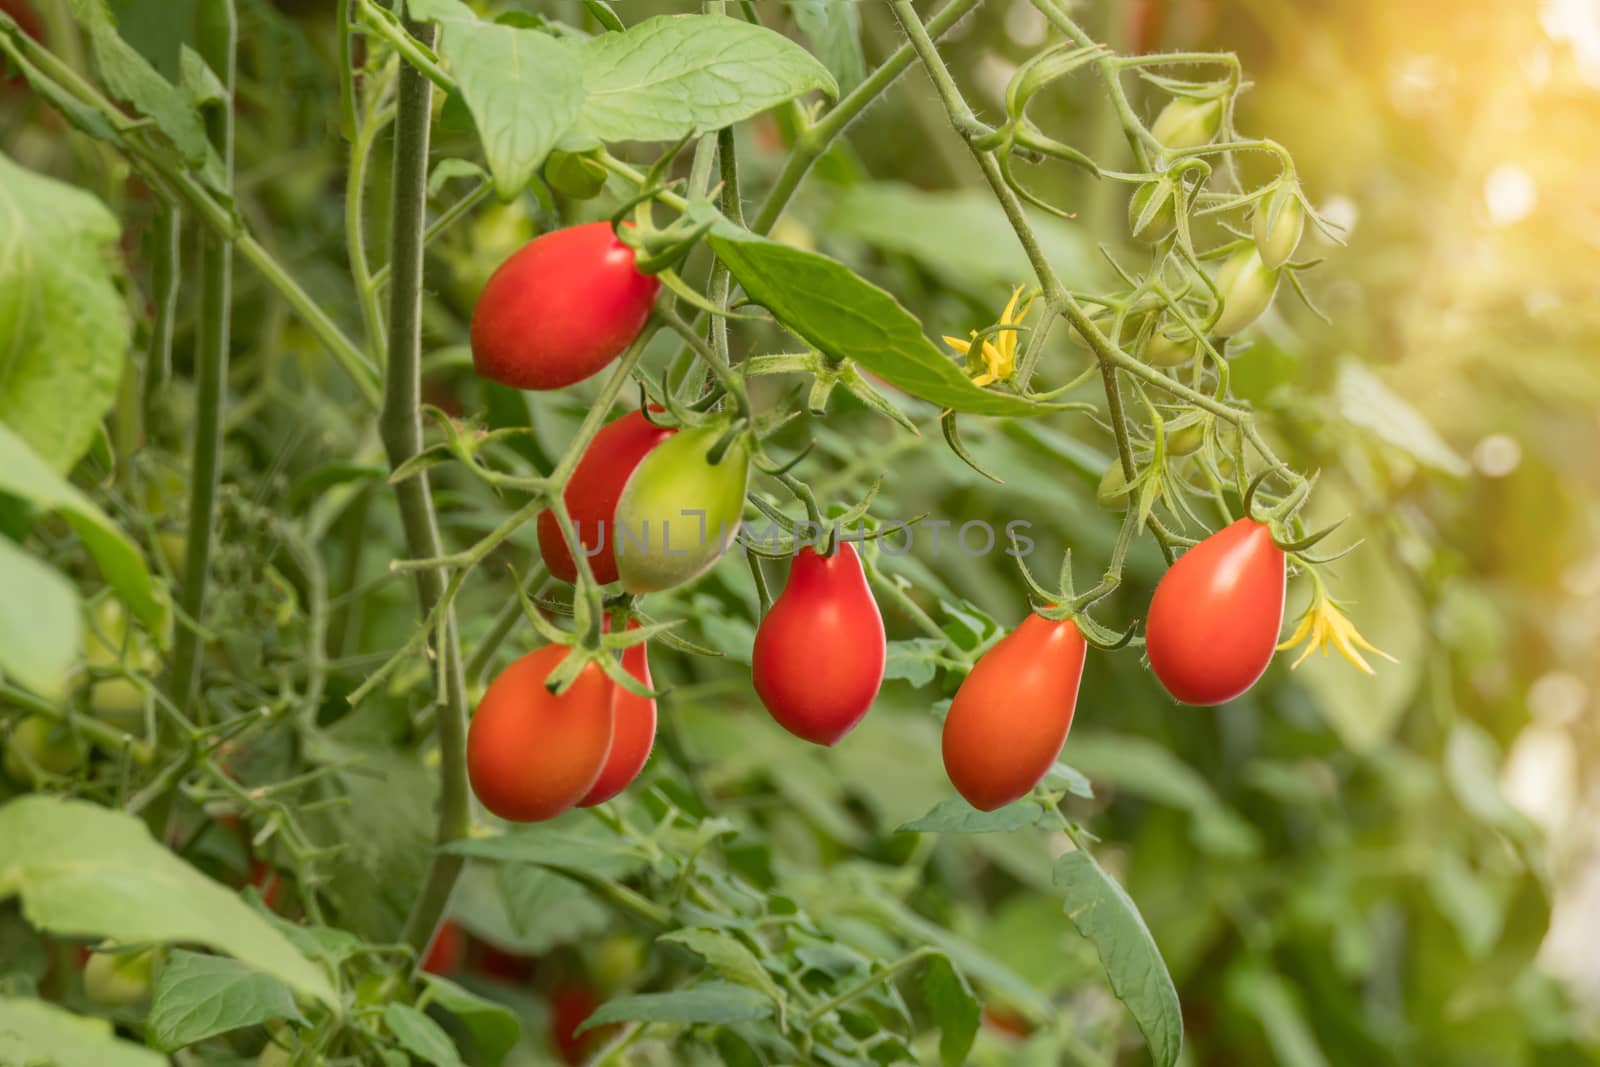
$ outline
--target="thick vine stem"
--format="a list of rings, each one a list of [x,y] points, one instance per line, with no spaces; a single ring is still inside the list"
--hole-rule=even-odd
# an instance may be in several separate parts
[[[422,274],[432,83],[408,63],[400,70],[396,113],[387,373],[379,428],[392,470],[423,450],[420,395]],[[467,703],[461,658],[453,614],[446,610],[436,630],[439,659],[436,726],[442,759],[437,838],[441,846],[464,837],[470,832],[471,813],[465,762]],[[463,865],[463,858],[441,850],[435,851],[422,887],[404,926],[402,938],[420,954],[432,938]],[[416,559],[441,556],[442,543],[426,471],[395,486],[409,553]],[[438,567],[415,571],[420,619],[428,619],[445,592],[445,573]],[[435,31],[429,23],[409,25],[408,30],[421,41],[431,45]]]
[[[201,244],[201,303],[197,333],[196,415],[183,580],[179,601],[183,614],[197,623],[203,619],[222,459],[223,413],[228,375],[232,281],[232,245],[224,239],[210,234]],[[233,2],[214,4],[205,17],[200,44],[205,59],[221,79],[230,105],[216,110],[208,119],[209,132],[219,158],[225,187],[231,187],[234,155],[233,109],[231,103],[236,81],[237,21]],[[190,712],[198,697],[202,638],[198,627],[182,626],[176,636],[170,686],[171,699],[186,712]],[[210,717],[202,705],[201,722]]]
[[[172,344],[177,311],[181,257],[182,213],[174,206],[162,200],[157,209],[154,241],[151,300],[155,308],[155,317],[145,363],[142,390],[143,419],[147,427],[154,422],[156,399],[170,376]]]

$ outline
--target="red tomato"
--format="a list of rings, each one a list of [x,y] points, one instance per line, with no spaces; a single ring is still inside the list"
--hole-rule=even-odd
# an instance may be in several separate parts
[[[270,910],[277,910],[282,888],[282,880],[276,871],[264,861],[257,859],[251,861],[250,876],[250,884],[257,889],[266,907]]]
[[[542,234],[507,258],[489,279],[475,305],[470,330],[475,369],[483,377],[515,388],[545,390],[561,388],[594,375],[632,343],[645,323],[661,282],[636,270],[634,252],[619,240],[608,222],[597,222]]]
[[[1244,693],[1261,677],[1272,657],[1282,623],[1286,576],[1286,558],[1266,525],[1244,517],[1189,549],[1163,576],[1153,596],[1146,625],[1146,646],[1150,665],[1166,689],[1180,702],[1196,705],[1219,705]]]
[[[480,940],[476,946],[476,957],[474,963],[474,970],[485,977],[508,984],[526,983],[534,973],[535,961],[529,957],[510,952]]]
[[[540,821],[552,818],[575,805],[594,785],[606,760],[614,730],[610,700],[613,685],[597,664],[586,664],[569,690],[559,697],[550,693],[544,682],[569,651],[564,645],[548,645],[517,659],[494,679],[477,708],[469,727],[467,759],[470,784],[480,801],[493,813],[510,821]]]
[[[657,722],[656,699],[638,696],[612,682],[611,704],[614,727],[611,748],[597,781],[579,803],[581,807],[593,806],[615,797],[640,774],[653,748]],[[645,643],[623,649],[622,665],[627,672],[647,687],[652,686]],[[637,629],[637,623],[630,623],[628,629]]]
[[[1077,624],[1071,619],[1055,621],[1033,614],[984,654],[960,686],[944,723],[942,739],[943,760],[951,782],[966,800],[979,810],[992,811],[1022,797],[1042,779],[1056,760],[1072,723],[1087,646]]]
[[[644,457],[676,430],[654,426],[637,410],[606,425],[594,436],[573,472],[563,494],[578,537],[585,550],[596,581],[604,585],[619,579],[615,553],[617,504],[627,482]],[[563,539],[554,513],[547,509],[538,515],[537,530],[541,554],[550,573],[561,581],[576,582],[577,566]]]
[[[550,994],[552,1043],[564,1062],[571,1064],[582,1064],[590,1053],[606,1040],[605,1026],[577,1035],[574,1031],[593,1014],[600,1002],[597,992],[585,985],[565,984],[555,988]]]
[[[833,555],[825,558],[809,546],[802,549],[793,562],[786,587],[759,626],[753,645],[752,668],[755,691],[776,721],[791,733],[818,744],[833,746],[863,718],[879,691],[885,670],[886,646],[883,622],[853,546],[842,541]]]
[[[467,934],[459,924],[448,920],[440,925],[422,961],[421,971],[441,976],[453,973],[460,969],[466,953]]]
[[[1024,1015],[1014,1009],[1004,1005],[985,1004],[982,1010],[982,1021],[985,1026],[1000,1032],[1011,1038],[1026,1038],[1032,1034],[1034,1027]]]

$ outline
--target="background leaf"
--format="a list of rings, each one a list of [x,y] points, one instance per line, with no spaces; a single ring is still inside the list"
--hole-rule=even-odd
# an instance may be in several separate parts
[[[148,1022],[156,1046],[171,1052],[215,1035],[281,1018],[305,1022],[289,988],[279,981],[246,966],[233,959],[177,950],[167,955],[154,988]]]
[[[46,1063],[59,1067],[165,1067],[167,1059],[154,1051],[116,1037],[109,1021],[76,1015],[56,1005],[30,998],[0,997],[0,1063],[23,1065]]]

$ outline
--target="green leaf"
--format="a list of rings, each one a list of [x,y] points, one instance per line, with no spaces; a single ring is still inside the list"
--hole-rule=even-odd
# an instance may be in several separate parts
[[[0,421],[0,493],[9,493],[26,501],[42,511],[59,512],[84,543],[102,573],[137,617],[153,630],[160,633],[166,608],[156,599],[147,565],[136,547],[96,505],[47,466],[12,429]]]
[[[148,1021],[155,1046],[171,1052],[215,1035],[281,1018],[305,1022],[289,987],[230,958],[174,950],[161,969],[154,992]]]
[[[459,0],[406,0],[406,9],[411,18],[426,21],[447,22],[451,21],[472,22],[477,21],[477,16],[469,6]]]
[[[714,251],[754,301],[764,306],[787,328],[834,359],[851,359],[902,389],[939,406],[963,412],[1000,416],[1029,416],[1051,411],[1055,407],[973,385],[956,363],[930,344],[918,320],[887,292],[858,277],[845,266],[821,254],[762,239],[730,225],[719,225],[708,239]]]
[[[1019,802],[1008,804],[994,811],[984,812],[973,807],[962,798],[958,796],[943,800],[924,816],[900,826],[896,832],[988,833],[1013,831],[1040,824],[1045,813],[1039,804],[1026,798]]]
[[[58,472],[70,471],[96,437],[100,421],[114,401],[129,347],[130,325],[124,301],[117,288],[112,264],[121,226],[100,201],[87,192],[27,170],[0,154],[0,421],[8,425]]]
[[[322,926],[307,926],[281,918],[256,900],[256,911],[285,937],[299,951],[310,959],[336,966],[361,953],[366,944],[358,937],[344,930]]]
[[[29,998],[0,997],[0,1063],[24,1065],[44,1063],[56,1067],[167,1067],[167,1058],[151,1050],[114,1036],[112,1024],[106,1020],[80,1016],[49,1003]]]
[[[797,44],[779,34],[744,21],[719,15],[685,15],[653,17],[620,33],[608,33],[577,43],[576,58],[582,63],[585,95],[579,129],[606,142],[623,140],[662,141],[729,126],[814,89],[836,97],[837,85],[824,66]]]
[[[461,95],[472,115],[500,198],[508,201],[526,187],[545,158],[578,117],[583,98],[583,72],[575,50],[539,31],[492,23],[451,21],[444,23],[441,53],[454,72]]]
[[[971,190],[927,192],[899,182],[877,182],[844,189],[829,215],[825,228],[829,233],[862,240],[880,249],[910,256],[954,289],[992,300],[1033,278],[1033,270],[1000,205],[985,191]],[[1039,213],[1029,219],[1043,251],[1057,271],[1076,285],[1090,285],[1105,275],[1105,265],[1086,229]]]
[[[1464,477],[1472,472],[1470,465],[1449,446],[1420,413],[1360,362],[1347,358],[1340,365],[1335,391],[1339,411],[1346,421],[1362,427],[1390,445],[1406,453],[1419,463],[1458,477]]]
[[[1047,788],[1063,790],[1068,793],[1086,799],[1094,799],[1094,793],[1090,779],[1077,769],[1062,762],[1056,762],[1045,777],[1044,782]]]
[[[771,975],[748,947],[729,932],[698,928],[680,930],[661,936],[658,941],[680,944],[702,957],[723,977],[766,994],[778,1007],[781,1015],[785,1004],[785,996]]]
[[[505,912],[520,949],[531,955],[542,955],[557,946],[572,943],[606,928],[610,921],[609,912],[582,886],[546,868],[527,863],[501,863],[494,866],[494,874],[504,905]]]
[[[195,943],[220,950],[333,1006],[338,999],[326,976],[235,894],[196,871],[154,841],[144,823],[135,817],[88,803],[35,794],[17,798],[0,807],[0,900],[20,894],[24,916],[37,928],[65,937],[106,937],[125,943]]]
[[[77,660],[81,644],[79,596],[70,582],[42,563],[24,552],[8,539],[0,535],[0,588],[6,591],[0,602],[0,672],[40,695],[56,701],[64,697],[72,666]]]
[[[488,1067],[497,1067],[520,1039],[521,1026],[516,1015],[504,1006],[483,998],[442,977],[424,974],[422,978],[434,1003],[460,1018],[473,1038],[476,1048]]]
[[[1115,996],[1127,1006],[1144,1035],[1156,1067],[1169,1067],[1177,1061],[1182,1045],[1182,1017],[1177,993],[1158,949],[1137,908],[1120,885],[1105,873],[1086,851],[1074,851],[1062,856],[1055,864],[1054,883],[1065,892],[1065,913],[1079,932],[1094,946]]]
[[[609,1023],[630,1021],[723,1024],[760,1020],[772,1016],[773,1004],[768,998],[744,986],[723,982],[709,982],[695,987],[668,993],[648,993],[615,999],[603,1004],[576,1029],[578,1034]]]
[[[980,1006],[964,978],[954,967],[948,958],[941,955],[932,958],[922,974],[920,983],[930,1014],[938,1024],[940,1031],[940,1058],[944,1067],[959,1067],[967,1062],[967,1057],[975,1040],[981,1017]]]
[[[946,647],[946,642],[932,638],[916,638],[888,642],[884,676],[884,680],[903,679],[914,687],[923,687],[934,679],[937,669],[934,657]]]
[[[161,75],[150,62],[120,36],[109,15],[97,4],[74,4],[87,29],[98,70],[111,95],[149,118],[168,137],[190,166],[199,167],[205,160],[208,143],[200,115],[185,93]]]
[[[437,1067],[465,1067],[451,1040],[439,1024],[412,1006],[399,1003],[391,1003],[385,1008],[384,1021],[399,1043],[416,1057]]]
[[[1328,1063],[1293,991],[1279,975],[1259,968],[1247,967],[1230,975],[1226,987],[1227,1000],[1241,1013],[1254,1016],[1261,1024],[1273,1053],[1273,1062],[1284,1067],[1328,1067]]]
[[[565,868],[583,871],[597,878],[620,879],[642,870],[646,860],[631,845],[613,836],[577,832],[571,829],[537,826],[531,826],[496,836],[471,838],[445,846],[445,851],[474,858],[500,862],[529,863],[557,869]]]
[[[836,78],[840,91],[847,93],[856,87],[865,77],[865,60],[862,49],[860,16],[857,3],[838,0],[789,0],[796,24],[812,41],[815,52]]]

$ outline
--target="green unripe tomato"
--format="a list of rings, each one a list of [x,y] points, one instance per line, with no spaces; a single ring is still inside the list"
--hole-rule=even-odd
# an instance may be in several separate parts
[[[1128,484],[1122,468],[1120,458],[1113,460],[1101,477],[1096,495],[1099,506],[1110,511],[1125,511],[1129,508],[1132,498],[1132,490]]]
[[[1265,198],[1257,202],[1252,225],[1254,240],[1264,266],[1276,270],[1291,258],[1300,241],[1304,225],[1304,210],[1299,198],[1297,188],[1292,183],[1281,185]]]
[[[6,773],[13,781],[26,786],[40,785],[37,776],[40,772],[61,776],[70,774],[81,766],[84,760],[84,752],[64,725],[44,715],[33,714],[18,722],[4,742],[5,748],[2,762]]]
[[[1186,456],[1195,452],[1203,445],[1205,438],[1205,426],[1203,422],[1198,421],[1185,426],[1178,427],[1168,432],[1165,438],[1165,450],[1169,456]]]
[[[293,1054],[288,1050],[275,1043],[270,1043],[261,1050],[256,1061],[257,1067],[289,1067],[293,1062]]]
[[[726,431],[722,426],[708,426],[681,431],[656,446],[640,463],[624,487],[616,508],[615,550],[622,587],[631,594],[672,588],[697,578],[713,566],[736,535],[741,521],[748,479],[749,449],[744,437],[735,438],[715,464],[707,457]]]
[[[150,993],[157,949],[152,948],[132,953],[94,952],[88,958],[83,971],[85,993],[92,1002],[103,1007],[125,1007],[143,1001]]]
[[[1171,184],[1165,181],[1142,183],[1130,197],[1128,212],[1129,230],[1135,240],[1148,244],[1155,244],[1173,232],[1176,227],[1175,198]]]
[[[1215,279],[1216,286],[1222,300],[1221,312],[1211,331],[1218,336],[1229,337],[1243,330],[1254,322],[1265,312],[1272,302],[1280,272],[1266,267],[1257,248],[1250,245],[1235,252],[1224,262]]]
[[[1191,335],[1181,340],[1173,336],[1171,331],[1187,334],[1186,328],[1161,319],[1145,341],[1142,357],[1147,364],[1159,367],[1173,367],[1188,365],[1195,356],[1197,340]]]
[[[602,164],[590,155],[569,153],[557,150],[551,152],[544,166],[544,177],[551,187],[573,199],[586,200],[598,196],[603,189],[609,174]]]
[[[1180,150],[1193,148],[1209,143],[1220,129],[1223,115],[1223,103],[1220,98],[1200,99],[1190,97],[1178,97],[1168,102],[1149,129],[1157,141],[1170,150]]]
[[[99,668],[115,667],[125,662],[129,668],[151,676],[158,671],[161,662],[148,636],[141,630],[129,631],[126,610],[121,601],[112,596],[104,596],[90,608],[84,627],[84,656],[87,666]],[[127,678],[103,678],[93,683],[90,693],[91,708],[97,716],[130,731],[138,725],[145,703],[144,690]]]

